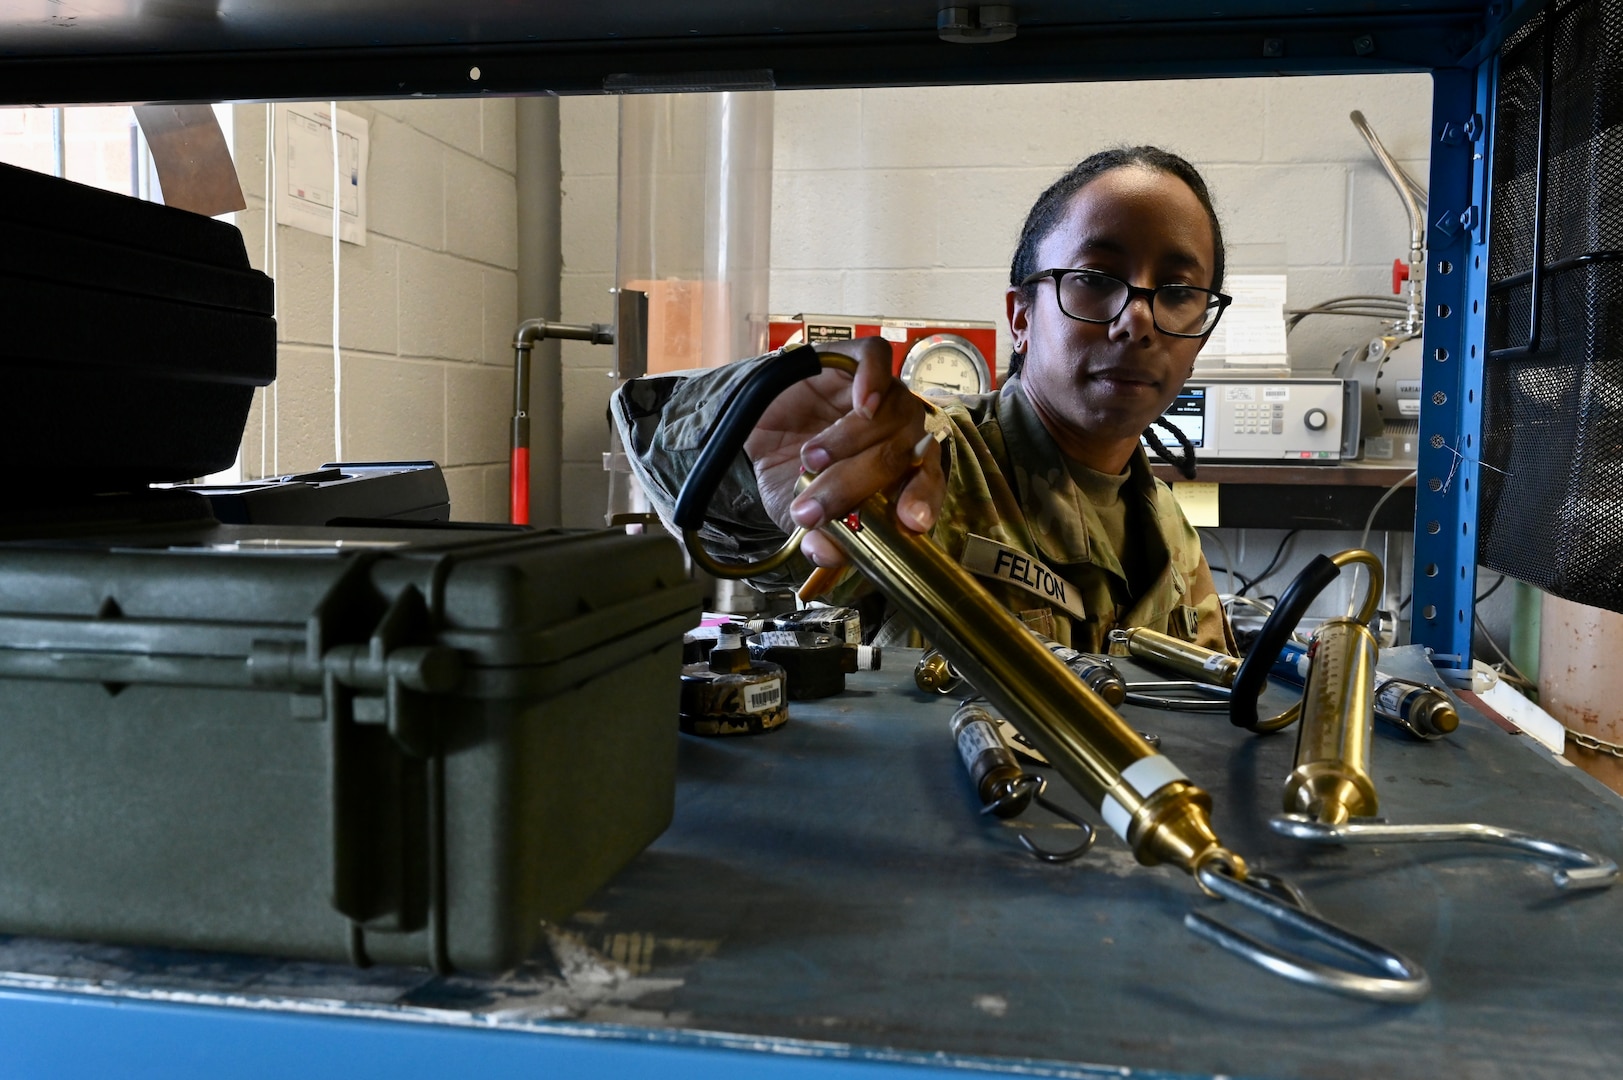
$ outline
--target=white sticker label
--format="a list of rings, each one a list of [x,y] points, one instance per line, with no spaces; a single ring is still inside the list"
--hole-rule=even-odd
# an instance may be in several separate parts
[[[1086,614],[1081,601],[1066,581],[1051,571],[1038,557],[980,536],[972,534],[968,537],[961,564],[973,573],[998,580],[1030,592],[1047,602],[1062,608],[1078,619],[1086,619]]]
[[[1265,387],[1263,390],[1263,400],[1272,402],[1275,401],[1288,401],[1290,397],[1290,391],[1289,387]]]
[[[775,647],[782,646],[793,647],[798,646],[799,640],[794,631],[769,630],[762,632],[756,636],[755,641],[763,647]]]
[[[776,707],[783,701],[782,679],[774,679],[766,682],[751,685],[745,688],[745,708],[748,713],[760,713]]]
[[[880,329],[880,336],[885,340],[895,342],[905,342],[907,339],[907,331],[905,327],[896,326],[882,325]]]
[[[1003,745],[992,725],[984,721],[977,720],[966,723],[961,727],[956,740],[959,752],[967,768],[983,752],[1001,747]]]
[[[1133,794],[1140,803],[1147,800],[1168,783],[1188,779],[1185,774],[1161,754],[1152,754],[1135,762],[1121,773],[1120,786]],[[1107,793],[1100,806],[1101,814],[1109,828],[1125,841],[1129,839],[1128,834],[1131,824],[1131,811],[1112,793]]]
[[[1225,387],[1224,400],[1231,402],[1250,402],[1256,400],[1255,387],[1247,385]]]
[[[1228,656],[1219,654],[1208,657],[1202,665],[1204,669],[1209,672],[1216,672],[1222,669],[1230,658]]]

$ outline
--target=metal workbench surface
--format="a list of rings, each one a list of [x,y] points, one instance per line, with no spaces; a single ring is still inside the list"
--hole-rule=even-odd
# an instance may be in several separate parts
[[[845,695],[793,705],[788,726],[764,737],[683,741],[677,814],[671,829],[573,919],[547,931],[548,946],[518,972],[489,980],[22,939],[0,942],[0,1057],[10,1075],[92,1068],[171,1075],[410,1075],[546,1067],[548,1076],[651,1075],[951,1074],[978,1069],[1036,1074],[1446,1077],[1623,1075],[1623,1030],[1614,1017],[1623,960],[1623,889],[1564,895],[1539,863],[1464,845],[1310,848],[1267,831],[1294,748],[1294,736],[1251,737],[1220,716],[1125,710],[1136,727],[1162,735],[1164,752],[1214,795],[1218,835],[1254,864],[1291,878],[1329,916],[1415,958],[1431,972],[1433,994],[1417,1006],[1363,1003],[1286,983],[1200,941],[1181,925],[1191,908],[1254,930],[1256,925],[1173,869],[1140,867],[1110,834],[1076,864],[1041,865],[1016,846],[1017,831],[1048,817],[1035,810],[1009,824],[981,816],[947,729],[954,702],[912,688],[913,651],[891,651],[884,671],[851,676]],[[1393,822],[1483,821],[1565,840],[1614,858],[1623,852],[1623,803],[1576,770],[1469,712],[1451,738],[1423,745],[1378,728],[1372,757],[1384,814]],[[1043,827],[1044,842],[1061,847],[1078,834]]]

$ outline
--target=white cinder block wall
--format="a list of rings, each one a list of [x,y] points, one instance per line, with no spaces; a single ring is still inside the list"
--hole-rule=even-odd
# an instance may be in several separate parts
[[[783,92],[775,100],[771,310],[1003,321],[1008,265],[1024,214],[1042,188],[1095,148],[1124,143],[1151,143],[1182,153],[1203,170],[1214,194],[1235,269],[1284,245],[1292,307],[1353,293],[1390,293],[1391,260],[1407,256],[1408,226],[1401,202],[1348,119],[1349,110],[1361,109],[1391,152],[1423,183],[1427,173],[1431,79],[1419,74],[981,87],[949,87]],[[606,322],[612,317],[617,111],[615,98],[562,99],[564,319]],[[607,446],[605,407],[611,387],[605,350],[565,342],[564,523],[600,525],[608,492],[600,455]],[[1314,316],[1290,340],[1294,368],[1320,371],[1379,325],[1370,320]],[[1008,355],[1007,333],[1000,335],[999,367]]]
[[[455,519],[507,520],[507,423],[511,414],[511,338],[517,322],[514,102],[510,99],[349,102],[340,105],[370,122],[368,244],[343,244],[340,263],[343,455],[350,461],[432,459],[443,466]],[[239,106],[235,116],[236,159],[249,209],[238,217],[254,265],[276,277],[279,312],[278,380],[272,390],[257,394],[243,443],[242,462],[246,477],[306,471],[334,458],[331,239],[285,225],[276,228],[276,267],[265,266],[265,106]]]

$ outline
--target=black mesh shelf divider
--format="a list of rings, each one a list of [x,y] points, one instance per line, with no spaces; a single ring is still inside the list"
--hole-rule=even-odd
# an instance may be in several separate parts
[[[1623,0],[1554,1],[1507,42],[1501,54],[1495,126],[1479,510],[1480,562],[1575,602],[1623,612]]]

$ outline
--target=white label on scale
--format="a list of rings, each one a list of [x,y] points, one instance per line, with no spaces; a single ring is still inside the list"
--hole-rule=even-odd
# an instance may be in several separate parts
[[[967,766],[973,763],[980,753],[997,748],[1003,745],[992,725],[984,721],[971,721],[962,726],[956,740],[960,755]]]
[[[1290,397],[1290,391],[1289,387],[1279,386],[1281,387],[1267,387],[1263,388],[1263,400],[1272,402],[1275,401],[1288,401]]]
[[[1224,400],[1231,402],[1250,402],[1256,400],[1256,388],[1248,385],[1228,386],[1224,388]]]

